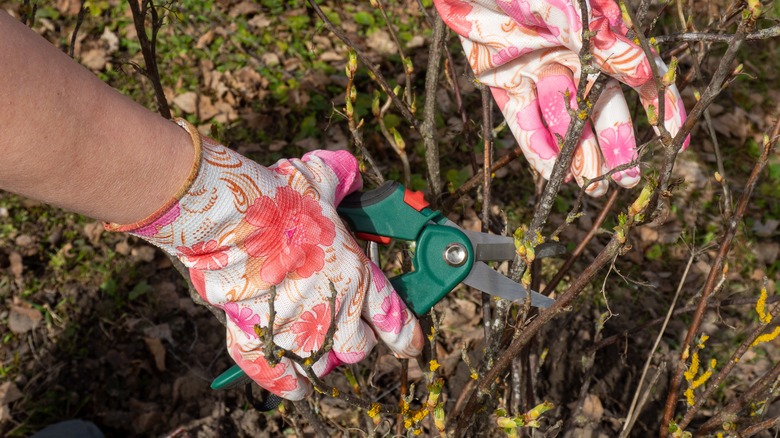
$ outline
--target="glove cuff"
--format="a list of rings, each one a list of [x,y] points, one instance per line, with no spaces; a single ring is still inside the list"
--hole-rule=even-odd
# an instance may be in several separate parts
[[[172,198],[156,211],[147,217],[139,221],[129,224],[103,223],[104,227],[107,231],[118,232],[129,232],[146,227],[158,220],[171,210],[174,205],[186,194],[198,176],[201,167],[202,155],[202,140],[201,135],[193,125],[184,119],[177,118],[173,121],[188,133],[191,137],[194,150],[194,156],[192,166],[189,174],[187,178]]]

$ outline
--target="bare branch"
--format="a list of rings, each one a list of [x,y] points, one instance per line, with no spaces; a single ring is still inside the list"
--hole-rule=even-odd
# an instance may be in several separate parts
[[[640,411],[637,405],[646,375],[649,369],[656,351],[662,339],[668,323],[672,317],[675,307],[687,278],[696,255],[695,251],[692,250],[685,269],[682,276],[679,281],[675,295],[670,305],[665,319],[645,362],[637,387],[624,423],[624,426],[621,432],[621,438],[627,437]]]
[[[776,417],[765,420],[754,424],[739,431],[738,436],[746,438],[754,435],[763,431],[768,430],[772,428],[780,426],[780,416],[776,416]]]
[[[614,205],[619,194],[619,190],[613,190],[587,234],[580,242],[563,265],[558,271],[554,277],[546,286],[543,292],[544,296],[552,293],[576,260],[584,251],[587,246],[598,232],[601,226]]]
[[[158,15],[156,7],[151,0],[141,0],[141,6],[137,0],[127,0],[132,13],[134,26],[138,37],[145,63],[144,74],[151,81],[155,94],[158,111],[164,118],[171,119],[171,113],[162,86],[156,58],[156,46],[157,34],[163,22]],[[152,34],[151,41],[147,35],[145,23],[147,10],[151,13]]]
[[[753,401],[758,399],[780,376],[780,362],[778,362],[765,374],[757,381],[744,393],[739,398],[735,399],[729,403],[715,415],[714,415],[698,429],[697,435],[700,436],[716,429],[726,421],[735,417],[738,412],[746,407]]]
[[[606,338],[594,345],[588,348],[588,350],[598,350],[614,344],[621,340],[624,340],[632,334],[642,332],[665,321],[665,317],[659,317],[628,330],[626,330]],[[710,302],[707,307],[710,309],[734,306],[755,305],[755,298],[745,298],[743,299],[731,299],[714,302]],[[697,306],[691,305],[675,309],[673,313],[674,316],[690,313],[696,310]],[[774,296],[767,299],[767,304],[772,304],[780,301],[780,296]]]
[[[765,330],[769,324],[769,322],[760,321],[751,334],[744,340],[714,377],[708,381],[708,385],[704,392],[699,395],[694,405],[686,413],[684,417],[679,424],[680,428],[685,429],[695,416],[700,410],[704,403],[712,394],[726,379],[742,357],[753,345],[758,338]],[[776,318],[780,309],[780,304],[775,304],[768,314]]]
[[[723,264],[742,218],[747,208],[751,195],[757,184],[759,175],[768,162],[769,154],[777,140],[775,137],[780,129],[780,117],[773,131],[773,139],[766,141],[761,155],[756,163],[745,187],[734,214],[729,221],[728,228],[722,240],[718,254],[712,264],[699,300],[698,306],[689,327],[683,344],[679,362],[677,364],[670,386],[665,406],[664,416],[661,429],[665,431],[673,415],[677,401],[677,394],[684,370],[688,349],[699,330],[709,298],[715,287],[717,278],[721,273]],[[708,88],[712,87],[712,82]]]
[[[87,12],[89,11],[89,7],[84,6],[84,0],[82,0],[80,9],[77,18],[76,24],[73,31],[69,48],[68,53],[71,58],[75,57],[74,56],[74,52],[77,39],[78,32],[83,22]]]
[[[707,33],[694,32],[668,35],[663,35],[654,37],[656,41],[660,43],[673,42],[711,42],[730,43],[735,35],[723,33]],[[774,38],[780,36],[780,24],[754,32],[745,35],[745,40],[752,41]]]
[[[390,21],[383,4],[382,0],[374,0],[384,19],[388,30],[395,44],[402,63],[405,81],[406,85],[404,91],[404,95],[406,99],[406,105],[413,106],[413,98],[412,93],[410,64],[405,55],[400,41],[395,30],[395,28]]]
[[[442,191],[438,144],[435,134],[436,128],[435,123],[436,93],[438,86],[441,61],[441,55],[445,41],[444,36],[447,30],[445,24],[436,12],[432,11],[432,18],[434,22],[433,40],[430,47],[425,85],[424,121],[420,132],[425,148],[425,156],[427,167],[428,181],[432,196],[431,202],[433,208],[438,208]]]
[[[325,27],[355,52],[358,58],[374,76],[376,81],[387,95],[390,97],[407,122],[419,132],[421,125],[409,108],[401,99],[392,92],[392,88],[384,77],[374,64],[370,62],[366,54],[348,37],[330,21],[315,0],[307,0],[322,21]]]
[[[481,91],[482,103],[482,124],[483,146],[483,160],[482,203],[482,232],[489,233],[490,204],[492,176],[491,170],[493,157],[492,151],[493,147],[492,128],[492,99],[488,87],[483,86]],[[492,334],[491,303],[491,295],[482,291],[482,304],[484,331],[485,335],[486,355],[486,361],[491,362],[495,346],[491,343]],[[496,334],[500,335],[503,330],[503,325],[499,328],[497,327]]]

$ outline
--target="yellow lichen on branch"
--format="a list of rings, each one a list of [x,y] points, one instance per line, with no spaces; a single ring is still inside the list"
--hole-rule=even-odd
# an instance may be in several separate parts
[[[772,319],[772,315],[766,311],[767,292],[766,287],[762,287],[760,292],[760,296],[756,303],[756,307],[755,308],[758,314],[760,322],[766,324],[770,323]]]
[[[705,343],[709,339],[709,335],[702,335],[697,343],[696,348],[691,357],[691,363],[687,371],[683,372],[684,377],[689,384],[688,388],[684,391],[684,395],[689,406],[695,406],[695,390],[705,384],[712,375],[714,369],[717,365],[717,359],[711,359],[709,368],[701,374],[699,375],[700,362],[699,351],[705,347]]]
[[[780,334],[780,326],[777,326],[772,332],[761,335],[750,345],[753,347],[762,343],[769,342],[777,338]]]

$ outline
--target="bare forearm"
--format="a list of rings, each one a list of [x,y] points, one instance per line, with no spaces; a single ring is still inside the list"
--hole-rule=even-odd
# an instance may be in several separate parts
[[[142,219],[164,204],[184,182],[192,166],[193,152],[190,136],[179,127],[142,107],[103,83],[88,71],[0,9],[0,141],[0,189],[16,193],[109,222],[128,223]]]

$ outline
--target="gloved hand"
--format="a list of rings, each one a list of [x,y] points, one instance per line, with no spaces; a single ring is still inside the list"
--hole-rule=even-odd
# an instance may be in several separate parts
[[[576,87],[581,67],[578,54],[582,46],[582,23],[579,6],[570,0],[433,0],[443,21],[459,35],[468,60],[478,81],[491,87],[492,93],[528,161],[544,178],[549,179],[559,149],[555,134],[564,137],[571,120],[563,100],[567,89],[570,94],[569,106],[576,108]],[[569,171],[582,187],[584,177],[593,178],[637,158],[636,144],[630,114],[618,80],[637,90],[643,106],[647,109],[652,105],[658,115],[658,96],[649,61],[639,46],[625,36],[627,31],[617,4],[612,0],[589,0],[589,30],[596,32],[590,41],[594,61],[602,72],[612,77],[595,106],[592,115],[596,136],[589,124],[586,125]],[[665,126],[673,136],[685,120],[685,108],[676,87],[672,85],[665,90]],[[612,178],[621,186],[631,188],[640,181],[638,166],[613,174]],[[608,190],[607,180],[589,185],[588,194],[599,197]],[[668,69],[657,55],[654,60],[663,74]]]
[[[314,151],[299,160],[282,160],[267,169],[199,134],[188,122],[177,122],[192,135],[197,157],[189,182],[175,198],[150,217],[138,223],[127,225],[107,224],[109,230],[130,232],[177,256],[189,269],[195,289],[208,302],[225,311],[227,318],[227,348],[233,359],[259,385],[284,398],[298,401],[311,392],[311,386],[301,366],[285,358],[272,368],[263,357],[261,340],[254,327],[267,327],[269,320],[269,290],[276,285],[274,340],[277,345],[306,358],[321,347],[331,322],[330,283],[336,288],[336,330],[332,350],[313,365],[313,371],[320,377],[342,363],[354,363],[364,358],[380,338],[400,357],[417,356],[422,348],[422,333],[417,320],[394,291],[380,269],[366,257],[336,213],[336,206],[346,195],[362,187],[357,160],[347,152]]]

